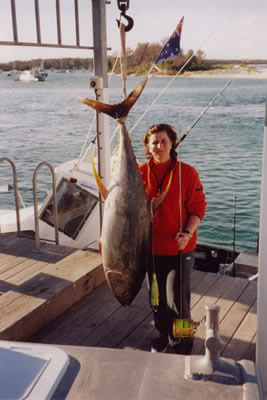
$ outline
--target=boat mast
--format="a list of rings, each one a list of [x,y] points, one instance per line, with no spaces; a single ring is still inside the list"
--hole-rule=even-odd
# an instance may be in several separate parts
[[[263,393],[267,395],[267,339],[266,335],[267,329],[266,308],[267,300],[267,248],[266,244],[267,232],[267,173],[266,175],[267,167],[267,99],[266,101],[264,135],[263,157],[262,162],[262,177],[261,196],[260,219],[259,242],[259,257],[258,272],[259,270],[258,285],[257,310],[257,333],[256,356],[256,363],[262,387]]]
[[[97,87],[95,91],[96,92],[97,100],[105,103],[109,103],[108,88],[107,57],[106,19],[106,0],[92,0],[93,30],[94,54],[94,70],[96,77]],[[110,172],[110,144],[109,123],[108,116],[102,113],[97,113],[96,117],[97,121],[96,128],[97,126],[98,148],[98,161],[99,175],[104,182],[105,186],[109,186]],[[100,209],[100,223],[102,226],[102,213],[103,203]]]

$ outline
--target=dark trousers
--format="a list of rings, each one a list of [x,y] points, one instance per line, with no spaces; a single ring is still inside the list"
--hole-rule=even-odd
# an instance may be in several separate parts
[[[194,265],[194,252],[190,252],[185,254],[174,256],[153,256],[154,271],[156,272],[159,290],[159,306],[157,307],[157,311],[153,311],[155,326],[161,335],[169,336],[169,340],[173,340],[173,319],[185,319],[190,318],[191,276],[191,272]],[[149,300],[150,298],[150,289],[153,270],[153,266],[151,266],[148,273]]]

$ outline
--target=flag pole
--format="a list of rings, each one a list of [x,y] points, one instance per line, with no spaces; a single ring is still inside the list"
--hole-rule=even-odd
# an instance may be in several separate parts
[[[153,101],[146,110],[137,120],[130,130],[129,131],[130,134],[136,127],[155,103],[156,103],[161,96],[167,89],[172,83],[175,78],[180,74],[192,59],[194,57],[194,53],[193,53],[176,74],[171,78],[167,84],[159,93],[154,99]],[[207,41],[208,41],[211,36],[217,31],[219,27],[218,26],[201,42],[200,47]],[[150,68],[146,76],[148,77],[156,64],[155,63],[156,59],[160,56],[158,56],[153,63]],[[167,41],[163,48],[164,50],[164,48],[168,42]],[[160,54],[163,51],[161,50]]]

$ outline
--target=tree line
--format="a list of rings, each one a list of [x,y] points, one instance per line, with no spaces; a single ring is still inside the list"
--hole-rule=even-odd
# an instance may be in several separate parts
[[[172,60],[157,65],[157,73],[168,74],[174,74],[185,65],[183,71],[207,70],[216,68],[219,64],[234,63],[266,63],[266,60],[207,60],[205,54],[202,50],[198,50],[195,54],[193,50],[185,52],[181,49],[179,56]],[[20,71],[30,69],[37,67],[41,67],[47,70],[86,70],[93,71],[93,58],[73,58],[49,59],[39,59],[24,61],[19,60],[7,63],[0,63],[0,70],[8,71],[15,69]],[[143,74],[147,72],[160,53],[163,46],[158,43],[138,43],[135,50],[129,48],[126,50],[127,60],[127,70],[129,74]],[[114,54],[108,57],[108,71],[112,72],[118,55]],[[120,63],[117,63],[114,73],[120,73]]]
[[[127,49],[126,53],[127,57],[127,70],[129,74],[135,73],[138,74],[143,74],[147,72],[162,50],[162,46],[156,43],[152,44],[146,43],[138,43],[138,44],[135,50]],[[176,58],[157,65],[156,71],[165,74],[174,74],[185,65],[183,71],[207,70],[213,67],[205,61],[205,55],[203,51],[199,50],[194,54],[193,50],[189,50],[186,54],[182,49]],[[112,70],[116,57],[109,57],[108,65],[110,71]],[[121,66],[117,66],[114,72],[119,72]]]

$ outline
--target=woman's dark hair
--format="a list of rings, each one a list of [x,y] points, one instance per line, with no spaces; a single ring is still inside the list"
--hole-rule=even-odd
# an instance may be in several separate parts
[[[145,146],[145,154],[147,158],[151,158],[152,156],[149,150],[149,143],[151,135],[162,131],[166,131],[167,134],[172,143],[172,147],[170,152],[170,156],[172,160],[177,158],[177,154],[175,150],[177,146],[178,142],[177,135],[174,129],[171,125],[167,124],[156,124],[149,128],[146,132],[144,137],[143,142]]]

